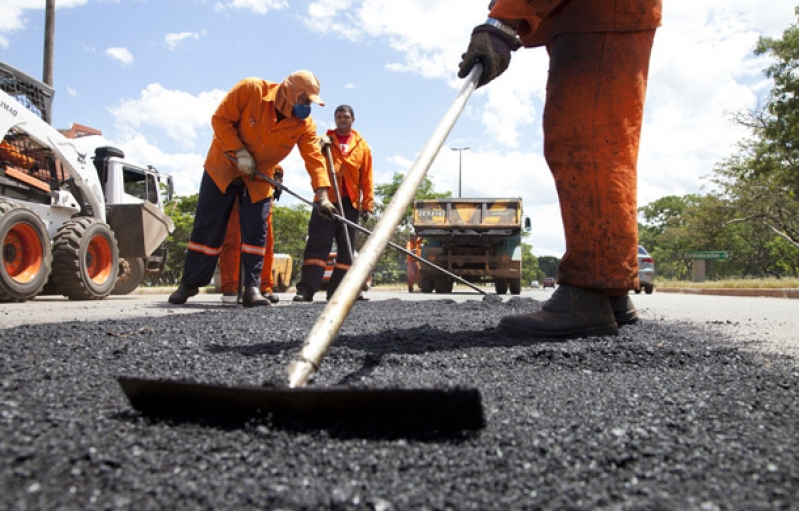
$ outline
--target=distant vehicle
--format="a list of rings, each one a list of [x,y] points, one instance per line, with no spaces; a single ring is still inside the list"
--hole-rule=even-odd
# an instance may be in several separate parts
[[[543,288],[545,288],[550,287],[555,288],[556,284],[555,279],[551,277],[546,277],[543,282]]]
[[[540,285],[539,281],[535,280],[533,280],[532,282],[531,280],[530,287],[533,288],[539,288],[540,286]]]
[[[655,267],[653,258],[650,255],[645,248],[639,245],[638,250],[639,280],[639,287],[634,290],[636,294],[640,294],[642,290],[646,292],[646,294],[652,294],[654,290]]]

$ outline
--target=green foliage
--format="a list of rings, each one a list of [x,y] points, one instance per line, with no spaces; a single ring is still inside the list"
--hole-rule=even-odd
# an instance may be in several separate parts
[[[542,256],[538,258],[538,265],[544,277],[552,277],[557,278],[558,272],[558,267],[560,262],[559,258],[552,256]]]
[[[532,246],[526,243],[522,242],[521,246],[522,252],[522,285],[525,286],[534,280],[543,281],[544,276],[539,267],[539,261],[532,251]]]
[[[292,283],[300,281],[304,250],[307,237],[307,229],[310,218],[310,208],[302,204],[295,205],[286,207],[275,205],[273,209],[274,252],[288,254],[292,259]]]
[[[173,232],[165,241],[167,248],[167,260],[164,272],[159,275],[147,276],[144,285],[162,285],[169,286],[178,284],[183,272],[183,265],[193,224],[199,193],[185,197],[177,196],[167,203],[164,209],[166,214],[173,220],[175,227]]]

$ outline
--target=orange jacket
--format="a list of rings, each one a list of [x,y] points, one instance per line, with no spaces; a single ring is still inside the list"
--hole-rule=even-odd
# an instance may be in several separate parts
[[[637,31],[654,29],[661,25],[662,7],[662,0],[496,0],[489,13],[490,17],[518,23],[517,32],[524,46],[530,47],[546,45],[552,38],[563,33],[580,32],[604,32]]]
[[[330,186],[324,158],[320,151],[315,123],[311,117],[302,120],[292,117],[277,122],[275,99],[279,84],[256,78],[246,78],[237,83],[223,99],[211,119],[214,137],[205,162],[205,169],[223,193],[234,179],[242,176],[254,203],[272,195],[272,185],[260,179],[251,179],[238,172],[235,157],[236,151],[244,146],[256,161],[257,171],[272,178],[275,166],[287,156],[296,144],[304,161],[313,189]]]
[[[421,248],[424,240],[420,237],[415,241],[411,238],[406,244],[406,250],[415,254],[418,256],[421,256]],[[416,259],[409,255],[406,255],[406,262],[418,262]]]
[[[342,196],[346,192],[352,202],[353,207],[359,210],[374,211],[373,174],[371,150],[364,138],[355,130],[351,130],[352,136],[350,142],[349,151],[345,157],[337,142],[335,129],[329,129],[326,134],[332,142],[331,149],[331,154],[338,178],[339,186]],[[329,192],[330,201],[336,202],[335,194]]]

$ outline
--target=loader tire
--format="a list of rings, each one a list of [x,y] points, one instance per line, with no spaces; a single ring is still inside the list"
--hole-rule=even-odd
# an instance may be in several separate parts
[[[112,295],[125,295],[129,294],[139,287],[144,280],[145,272],[145,263],[144,259],[138,258],[119,258],[119,266],[117,278],[112,291]]]
[[[94,218],[84,217],[65,222],[58,230],[53,245],[53,266],[51,279],[62,294],[72,300],[92,300],[103,299],[110,295],[116,282],[119,262],[117,241],[110,227],[106,224]]]
[[[39,294],[47,282],[51,271],[52,257],[50,236],[42,220],[29,208],[10,202],[0,201],[0,242],[2,242],[2,265],[0,265],[0,302],[21,302],[33,298]]]

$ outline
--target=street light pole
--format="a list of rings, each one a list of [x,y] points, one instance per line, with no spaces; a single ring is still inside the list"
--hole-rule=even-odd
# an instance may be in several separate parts
[[[468,147],[462,147],[458,148],[450,148],[454,151],[458,151],[459,153],[459,171],[458,192],[458,198],[461,198],[461,187],[462,165],[462,151],[471,149]]]

